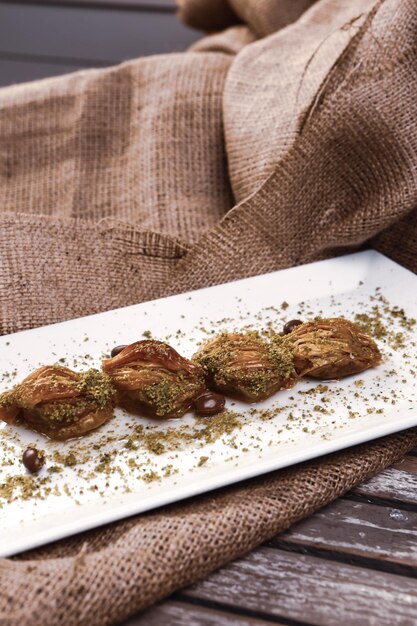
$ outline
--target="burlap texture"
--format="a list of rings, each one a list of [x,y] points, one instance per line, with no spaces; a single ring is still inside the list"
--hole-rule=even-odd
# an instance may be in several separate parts
[[[5,89],[2,94],[0,115],[1,159],[1,213],[8,211],[89,219],[94,222],[107,216],[136,225],[142,230],[151,230],[179,237],[185,242],[193,241],[215,224],[233,205],[227,173],[223,136],[222,101],[225,77],[231,60],[228,55],[209,53],[203,55],[191,53],[182,55],[163,55],[125,64],[116,68],[83,71],[61,78]]]
[[[49,323],[137,303],[137,293],[144,299],[154,299],[166,285],[178,261],[188,249],[174,238],[158,233],[138,230],[134,226],[106,218],[95,224],[80,219],[6,213],[0,217],[0,307],[2,315],[0,329],[2,334],[45,324],[46,319]]]
[[[233,26],[223,31],[209,35],[195,42],[190,48],[190,50],[200,52],[213,51],[227,54],[236,55],[241,51],[243,47],[256,41],[256,37],[252,30],[246,26],[242,25]]]
[[[138,60],[107,70],[96,70],[0,91],[0,327],[5,333],[172,293],[269,271],[347,251],[369,243],[417,272],[417,7],[414,0],[319,0],[297,23],[256,42],[252,41],[260,31],[251,22],[200,42],[191,53]],[[37,626],[112,624],[243,553],[393,462],[417,443],[417,433],[411,431],[212,495],[123,522],[14,559],[0,561],[0,623]],[[262,19],[274,23],[270,2],[245,4],[265,8]],[[233,8],[244,20],[243,5],[236,0]],[[293,0],[282,1],[282,8],[294,9]],[[205,4],[184,0],[183,8]]]

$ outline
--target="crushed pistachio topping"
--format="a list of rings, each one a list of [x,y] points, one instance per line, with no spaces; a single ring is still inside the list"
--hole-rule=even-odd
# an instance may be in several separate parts
[[[220,388],[235,387],[254,397],[265,395],[270,389],[279,384],[280,380],[286,381],[293,377],[295,373],[292,353],[280,336],[276,335],[269,341],[261,336],[259,332],[251,331],[244,333],[223,333],[203,346],[193,358],[202,366],[207,376],[211,377]]]
[[[90,402],[99,408],[103,408],[113,401],[115,395],[115,391],[111,383],[110,377],[106,374],[96,369],[91,369],[86,372],[81,374],[79,380],[76,384],[78,391]]]
[[[145,400],[154,406],[156,415],[160,416],[169,415],[173,407],[184,398],[184,395],[190,392],[190,381],[184,375],[180,374],[172,378],[166,378],[158,382],[143,389],[140,395],[143,394]]]

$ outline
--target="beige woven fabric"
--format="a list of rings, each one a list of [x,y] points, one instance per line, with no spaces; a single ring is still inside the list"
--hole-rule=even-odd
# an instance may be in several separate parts
[[[104,219],[95,224],[83,220],[71,218],[58,218],[8,213],[0,217],[0,290],[1,332],[6,333],[54,322],[137,303],[139,294],[141,299],[153,299],[164,289],[171,276],[172,270],[187,251],[186,247],[173,238],[159,233],[138,230],[134,226],[109,219]]]
[[[185,55],[167,55],[151,57],[106,70],[82,71],[69,76],[3,90],[0,109],[1,165],[1,212],[10,211],[96,220],[111,216],[141,228],[180,237],[185,242],[192,242],[218,221],[233,204],[227,173],[222,131],[222,99],[226,72],[230,63],[230,56],[211,53],[200,55],[190,53]]]
[[[270,174],[274,173],[278,166],[300,138],[299,130],[307,110],[312,107],[318,92],[333,66],[342,54],[365,18],[362,12],[365,8],[371,9],[376,0],[351,0],[340,7],[336,2],[330,9],[319,2],[292,27],[260,41],[242,51],[228,73],[225,89],[225,130],[231,180],[236,199],[243,200],[262,185]],[[255,126],[246,123],[253,110],[262,122]],[[246,91],[245,98],[240,97],[242,90]],[[258,155],[255,160],[250,157],[254,154]],[[339,113],[335,108],[334,115]]]
[[[247,45],[256,41],[256,37],[252,30],[247,26],[243,25],[237,25],[220,32],[209,35],[199,40],[191,46],[190,50],[200,52],[213,51],[227,54],[236,55]]]
[[[139,60],[106,70],[96,70],[0,91],[0,329],[6,332],[77,316],[167,294],[235,279],[334,255],[370,243],[417,273],[417,7],[414,0],[319,0],[295,23],[254,43],[256,29],[251,22],[203,40],[190,53]],[[389,465],[417,443],[417,433],[411,431],[181,505],[145,515],[12,559],[0,561],[0,624],[7,626],[103,625],[113,624],[246,551],[351,488],[356,483]],[[243,6],[257,6],[265,24],[272,4],[234,1],[234,11],[244,20]],[[204,10],[208,2],[184,0],[182,9]],[[218,2],[218,23],[224,24],[224,2]],[[292,12],[294,0],[278,4]]]

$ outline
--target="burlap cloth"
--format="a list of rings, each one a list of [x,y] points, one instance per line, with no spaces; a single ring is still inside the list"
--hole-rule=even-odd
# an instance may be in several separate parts
[[[298,264],[371,245],[417,272],[417,2],[406,0],[183,0],[180,13],[191,25],[224,31],[209,34],[185,54],[150,57],[105,70],[95,70],[0,90],[0,329],[9,332]],[[417,432],[410,431],[191,501],[128,520],[19,557],[0,561],[0,623],[4,626],[106,625],[119,621],[247,551],[393,462],[417,444]]]

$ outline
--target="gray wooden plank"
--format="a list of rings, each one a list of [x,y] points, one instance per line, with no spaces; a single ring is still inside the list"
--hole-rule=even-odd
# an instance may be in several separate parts
[[[30,81],[67,73],[81,69],[77,66],[45,63],[36,63],[25,61],[14,61],[0,58],[0,86],[5,86],[23,82]]]
[[[393,500],[402,503],[417,505],[417,457],[407,456],[403,460],[382,472],[370,480],[357,487],[353,492],[365,496]]]
[[[325,626],[340,624],[344,626],[414,626],[417,622],[417,587],[415,579],[366,569],[319,558],[286,552],[276,549],[263,547],[224,568],[184,592],[187,596],[218,602],[225,606],[235,606],[265,614],[270,614],[284,620],[297,620],[304,623]]]
[[[168,600],[124,622],[121,626],[162,626],[197,626],[268,626],[272,622],[259,619],[240,615],[236,615],[222,611],[177,601]],[[274,621],[273,623],[279,625],[279,622]]]
[[[151,12],[127,11],[114,11],[109,9],[81,8],[62,6],[25,5],[8,2],[0,4],[0,53],[4,52],[70,59],[72,64],[75,59],[91,60],[92,64],[97,60],[112,63],[139,56],[184,50],[201,35],[181,24],[174,14]]]
[[[390,507],[377,506],[343,499],[339,499],[327,507],[321,510],[311,517],[301,522],[286,532],[277,536],[271,543],[289,542],[298,546],[313,547],[334,552],[374,559],[385,562],[401,564],[417,568],[417,513],[397,509]]]
[[[177,7],[176,0],[13,0],[15,4],[18,3],[22,4],[47,5],[87,6],[110,7],[117,10],[123,7],[128,7],[133,9],[142,10],[145,8],[157,9],[161,8],[175,11]]]

